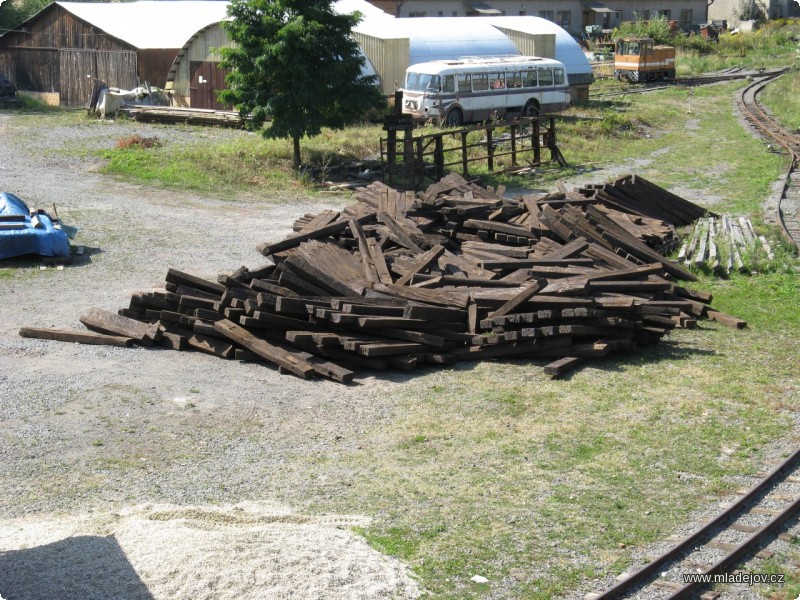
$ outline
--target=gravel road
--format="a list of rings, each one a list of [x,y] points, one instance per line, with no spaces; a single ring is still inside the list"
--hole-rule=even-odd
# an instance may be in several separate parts
[[[38,260],[13,261],[0,278],[0,495],[0,595],[7,600],[54,598],[275,598],[291,592],[293,598],[417,597],[419,590],[402,565],[370,549],[349,527],[369,521],[359,514],[304,518],[300,499],[308,476],[289,459],[336,445],[337,437],[358,438],[354,410],[365,419],[381,420],[392,410],[384,395],[394,382],[383,380],[381,396],[369,376],[351,388],[323,380],[303,381],[266,366],[226,361],[196,353],[90,346],[19,338],[20,326],[82,328],[78,319],[90,306],[113,310],[126,306],[132,291],[161,289],[168,266],[211,279],[245,265],[253,267],[263,263],[255,245],[284,238],[297,216],[346,204],[346,199],[305,197],[228,198],[121,183],[99,173],[91,149],[112,147],[118,137],[136,133],[174,141],[199,135],[249,135],[244,133],[88,121],[80,125],[43,126],[41,120],[0,112],[0,190],[16,194],[33,207],[56,209],[64,222],[80,230],[73,244],[86,246],[88,258],[80,265],[40,270]],[[65,555],[105,558],[91,569],[93,577],[81,577]],[[132,523],[151,523],[156,512],[168,524],[159,535],[137,535]],[[132,583],[129,566],[113,567],[111,555],[127,557],[141,581]],[[231,580],[253,577],[260,568],[259,585],[230,585]],[[124,552],[111,552],[101,542],[111,534]],[[212,531],[202,544],[196,539],[198,530]],[[153,508],[152,502],[177,508],[167,512]]]

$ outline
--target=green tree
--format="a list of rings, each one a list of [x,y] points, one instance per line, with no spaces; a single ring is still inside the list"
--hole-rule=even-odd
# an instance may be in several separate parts
[[[755,0],[741,0],[738,8],[734,12],[736,17],[741,21],[747,21],[751,20],[758,21],[764,21],[766,17],[764,10]]]
[[[384,101],[373,76],[362,76],[364,58],[351,34],[352,28],[360,21],[360,14],[336,14],[331,7],[331,0],[233,0],[227,10],[231,20],[223,24],[236,47],[222,49],[222,66],[231,70],[225,79],[229,89],[218,92],[220,100],[237,108],[241,114],[252,116],[248,126],[271,138],[291,138],[293,142],[293,161],[295,169],[300,166],[300,139],[318,135],[323,127],[339,129],[363,116],[368,109],[380,107]]]

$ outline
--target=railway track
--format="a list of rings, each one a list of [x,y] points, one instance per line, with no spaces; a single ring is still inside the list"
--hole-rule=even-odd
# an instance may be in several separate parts
[[[736,68],[696,77],[678,78],[672,81],[644,84],[631,89],[594,95],[589,95],[591,99],[597,100],[635,93],[647,93],[676,86],[694,86],[753,77],[753,81],[741,90],[737,98],[737,104],[741,112],[760,134],[771,143],[775,143],[789,153],[791,160],[784,178],[783,188],[777,207],[776,221],[786,241],[796,248],[800,248],[800,136],[789,132],[770,116],[758,100],[758,95],[767,84],[786,72],[786,68],[757,72]]]
[[[671,88],[678,86],[691,87],[754,77],[778,75],[784,73],[787,69],[781,69],[761,72],[746,70],[739,68],[732,68],[720,72],[691,77],[681,77],[666,81],[645,83],[623,90],[619,90],[590,95],[590,99],[599,100],[633,94],[648,93]]]
[[[785,524],[800,513],[800,448],[770,473],[742,495],[740,499],[713,520],[673,546],[660,556],[632,574],[624,573],[616,579],[617,583],[607,591],[586,593],[585,600],[605,600],[642,597],[651,600],[676,600],[686,598],[716,598],[718,593],[700,594],[715,581],[737,583],[737,576],[729,572],[738,563],[757,555],[763,545],[774,538]],[[739,582],[747,583],[744,579],[745,574],[739,574]],[[766,580],[755,583],[771,583]],[[707,576],[710,581],[701,581]]]
[[[800,136],[793,134],[781,126],[775,119],[770,116],[758,99],[759,94],[768,84],[779,76],[770,74],[755,80],[741,91],[737,98],[737,105],[744,116],[764,138],[777,144],[788,152],[791,160],[784,178],[783,187],[777,206],[777,222],[786,240],[796,248],[800,247]]]

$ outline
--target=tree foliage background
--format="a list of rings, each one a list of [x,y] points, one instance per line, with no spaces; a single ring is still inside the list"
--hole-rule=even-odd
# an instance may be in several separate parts
[[[52,0],[0,0],[0,34],[5,30],[12,30],[25,21],[39,12],[54,1]],[[72,2],[111,2],[132,1],[134,0],[68,0]]]
[[[363,116],[368,109],[381,107],[385,100],[375,83],[376,77],[363,75],[364,58],[351,34],[352,29],[360,20],[360,14],[338,14],[333,11],[330,0],[233,0],[227,10],[231,20],[222,24],[235,43],[235,47],[221,49],[223,67],[231,70],[226,80],[229,89],[219,92],[220,100],[251,116],[249,126],[272,138],[292,138],[295,168],[300,166],[300,140],[305,136],[317,136],[324,127],[339,129]]]
[[[47,6],[53,0],[6,0],[0,4],[0,34],[5,31],[14,29],[20,24]]]

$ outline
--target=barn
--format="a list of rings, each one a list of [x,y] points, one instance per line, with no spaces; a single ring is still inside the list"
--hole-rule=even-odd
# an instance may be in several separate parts
[[[437,17],[406,19],[392,17],[364,0],[340,0],[333,5],[336,11],[350,13],[359,11],[364,18],[352,32],[366,58],[366,73],[376,73],[383,92],[389,97],[402,84],[406,69],[411,65],[432,60],[457,58],[462,56],[533,55],[557,59],[564,63],[573,88],[573,98],[579,99],[588,96],[588,87],[594,80],[590,63],[575,40],[565,30],[548,20],[536,17],[485,17],[478,19],[465,17],[441,18]],[[198,108],[220,108],[216,101],[215,91],[224,87],[224,73],[218,68],[219,56],[215,49],[231,44],[224,31],[217,22],[195,33],[178,53],[167,80],[167,89],[172,92],[174,105]]]
[[[202,28],[225,19],[227,3],[197,0],[167,1],[141,0],[134,2],[105,3],[53,2],[15,30],[0,36],[0,73],[4,73],[20,91],[51,104],[72,107],[83,107],[87,105],[96,80],[101,80],[113,87],[131,89],[146,82],[163,88],[176,55],[185,42]]]

